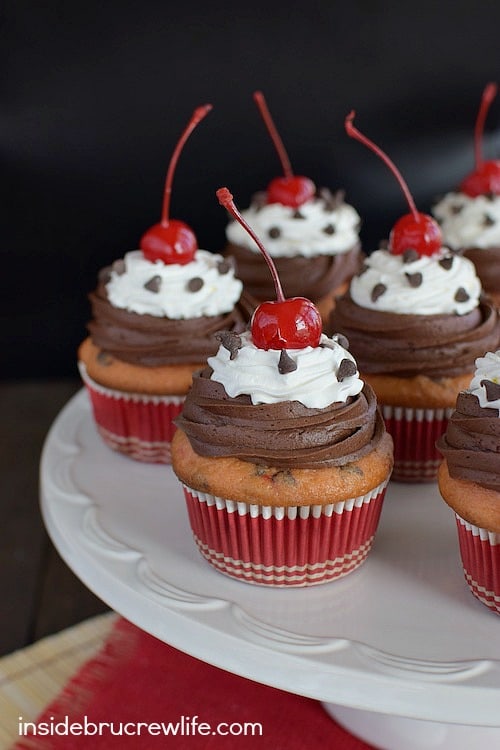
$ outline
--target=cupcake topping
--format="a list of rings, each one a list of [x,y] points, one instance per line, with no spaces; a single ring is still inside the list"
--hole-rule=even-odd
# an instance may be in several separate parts
[[[433,208],[433,213],[440,224],[446,243],[455,250],[475,247],[483,249],[500,245],[500,195],[491,196],[481,195],[471,197],[463,193],[455,192],[448,192]],[[461,208],[458,212],[457,207]]]
[[[193,318],[218,315],[231,311],[241,296],[242,284],[234,275],[234,271],[225,269],[221,274],[222,257],[204,250],[197,250],[192,261],[187,264],[166,264],[160,261],[152,262],[146,259],[141,250],[126,253],[119,271],[112,267],[106,289],[109,301],[114,307],[137,313],[173,319]]]
[[[484,357],[476,359],[476,370],[470,386],[470,391],[478,400],[481,407],[485,408],[496,409],[500,417],[500,349],[499,351],[486,353]]]
[[[361,307],[388,312],[417,315],[450,314],[464,315],[478,306],[481,292],[481,285],[472,262],[461,256],[453,256],[448,249],[443,247],[440,255],[428,256],[418,256],[416,260],[408,262],[408,255],[395,255],[381,248],[366,258],[364,272],[352,278],[350,291],[353,301]]]

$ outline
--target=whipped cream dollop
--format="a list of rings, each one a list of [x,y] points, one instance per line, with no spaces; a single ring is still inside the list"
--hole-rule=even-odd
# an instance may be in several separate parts
[[[285,354],[297,367],[284,373],[280,372],[281,351],[259,349],[252,342],[249,331],[239,335],[241,345],[231,359],[231,351],[222,344],[216,355],[207,360],[213,371],[210,378],[222,384],[227,394],[232,398],[241,395],[250,396],[252,404],[269,404],[287,401],[298,401],[308,408],[323,408],[333,403],[345,403],[349,398],[360,393],[364,384],[360,377],[353,356],[333,338],[322,334],[319,346],[300,349],[288,349]]]
[[[367,257],[359,274],[352,279],[350,289],[352,299],[360,307],[393,313],[419,315],[453,314],[464,315],[477,307],[482,288],[473,263],[466,258],[452,253],[444,246],[439,252],[431,256],[419,256],[412,250],[400,255],[393,254],[384,249],[379,249]]]
[[[476,371],[470,385],[469,392],[476,396],[482,408],[496,409],[500,416],[500,350],[493,352],[487,352],[484,357],[477,358],[475,361]]]
[[[137,313],[173,319],[186,319],[207,316],[216,316],[231,311],[241,296],[242,282],[234,276],[234,270],[231,264],[220,255],[198,249],[193,260],[186,264],[165,264],[160,261],[152,262],[146,259],[140,250],[131,251],[125,255],[124,259],[113,264],[109,280],[106,285],[106,289],[109,301],[114,307]]]
[[[326,197],[316,197],[296,208],[285,206],[279,203],[264,204],[254,200],[249,208],[241,211],[243,217],[266,247],[271,256],[276,258],[281,257],[332,255],[345,253],[353,248],[359,240],[360,217],[355,209],[336,194],[330,194],[326,191]],[[259,249],[251,237],[238,222],[231,221],[226,229],[226,235],[229,242],[246,248],[257,253]]]
[[[454,250],[469,248],[486,248],[500,245],[500,196],[491,194],[471,197],[461,192],[456,191],[448,193],[433,206],[432,212],[440,224],[445,243]]]

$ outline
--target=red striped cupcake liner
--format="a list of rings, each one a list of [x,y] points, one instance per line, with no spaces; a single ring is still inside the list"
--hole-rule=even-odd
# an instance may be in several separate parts
[[[428,482],[436,480],[439,466],[443,459],[436,447],[436,442],[446,430],[447,424],[454,409],[419,409],[382,405],[382,412],[387,430],[394,440],[394,467],[391,479],[396,481],[407,482]]]
[[[184,401],[184,396],[154,396],[122,392],[102,386],[89,377],[83,364],[79,363],[80,374],[88,392],[97,429],[104,442],[112,449],[140,462],[171,464],[171,441],[176,428],[173,421],[181,411]]]
[[[496,614],[500,615],[500,534],[472,525],[455,513],[462,562],[465,579],[473,595]]]
[[[351,573],[361,565],[370,551],[379,520],[388,479],[365,495],[345,501],[323,505],[276,507],[232,501],[196,491],[183,484],[189,518],[195,542],[204,558],[218,571],[234,578],[254,584],[303,587],[329,582]]]

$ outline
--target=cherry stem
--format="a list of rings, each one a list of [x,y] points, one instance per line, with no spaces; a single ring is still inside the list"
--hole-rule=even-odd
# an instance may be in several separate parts
[[[403,192],[416,222],[420,223],[421,217],[417,209],[413,198],[406,183],[401,174],[394,164],[384,152],[370,140],[365,136],[353,125],[353,121],[356,114],[353,109],[347,116],[345,120],[345,128],[348,135],[357,140],[367,147],[380,157],[393,173],[397,180]]]
[[[164,191],[161,218],[161,225],[165,227],[169,226],[169,216],[173,177],[179,156],[188,138],[199,123],[212,109],[212,104],[206,104],[195,109],[175,148],[170,161],[166,177]]]
[[[226,187],[221,187],[216,192],[219,202],[240,224],[249,234],[258,246],[267,263],[272,275],[275,287],[277,299],[280,303],[286,300],[283,291],[275,265],[270,255],[258,237],[239,212],[234,203],[233,196]]]
[[[482,143],[485,121],[491,104],[497,93],[497,85],[494,83],[488,83],[485,88],[482,95],[480,106],[475,125],[474,137],[475,151],[475,160],[476,170],[480,169],[483,163],[482,148]]]
[[[290,161],[282,140],[277,130],[268,108],[265,98],[261,91],[257,91],[252,95],[257,105],[277,152],[282,165],[285,178],[289,178],[293,177],[293,173]]]

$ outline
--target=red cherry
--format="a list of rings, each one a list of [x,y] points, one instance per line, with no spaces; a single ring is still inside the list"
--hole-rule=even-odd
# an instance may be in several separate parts
[[[442,234],[439,225],[430,215],[420,213],[418,222],[413,214],[409,213],[401,217],[396,223],[392,229],[389,240],[389,246],[391,253],[397,255],[402,254],[409,249],[414,249],[422,256],[430,256],[439,251],[442,246]]]
[[[488,83],[483,91],[480,106],[476,120],[474,135],[475,169],[472,173],[465,177],[460,184],[459,188],[462,192],[471,197],[476,197],[480,195],[491,194],[500,195],[500,161],[496,160],[487,161],[483,161],[482,154],[482,143],[485,120],[491,104],[495,97],[497,92],[497,86],[493,83]]]
[[[140,245],[145,257],[151,262],[160,261],[166,264],[176,263],[182,265],[191,262],[198,247],[197,238],[188,225],[178,220],[171,219],[166,226],[159,223],[152,226],[141,238]]]
[[[212,109],[212,105],[204,105],[194,111],[175,148],[169,164],[165,183],[161,218],[160,222],[149,228],[141,238],[139,245],[146,259],[152,262],[160,261],[166,264],[186,264],[193,260],[198,245],[196,237],[192,230],[182,221],[170,219],[169,214],[173,177],[179,156],[188,138],[197,125]]]
[[[251,332],[253,341],[256,347],[266,350],[271,349],[299,349],[318,346],[322,331],[322,322],[320,313],[314,304],[308,299],[301,297],[285,299],[274,262],[260,240],[238,211],[233,201],[233,196],[227,188],[223,187],[216,191],[217,197],[220,203],[240,224],[247,231],[259,248],[269,267],[275,285],[277,300],[260,304],[253,313],[251,324]]]
[[[483,162],[481,166],[472,173],[467,176],[460,184],[459,189],[464,193],[470,197],[475,197],[488,194],[500,195],[500,161],[496,160]]]
[[[286,206],[297,208],[307,201],[314,197],[316,190],[316,186],[309,178],[302,176],[293,176],[289,177],[278,177],[273,179],[269,184],[267,190],[267,203],[280,203]]]
[[[258,348],[266,350],[301,349],[309,346],[318,347],[322,331],[322,321],[316,306],[308,299],[301,297],[295,297],[281,301],[273,301],[261,303],[254,311],[251,322],[251,333],[253,342]]]
[[[283,168],[284,176],[273,179],[269,184],[267,190],[267,203],[277,203],[296,208],[302,205],[316,194],[316,185],[307,177],[294,175],[291,166],[289,158],[281,138],[275,126],[262,92],[256,91],[253,95],[265,124],[276,149]]]
[[[442,235],[440,227],[432,217],[417,211],[415,203],[407,185],[398,169],[385,153],[355,127],[353,123],[355,112],[351,111],[345,119],[345,128],[348,135],[365,145],[382,159],[395,176],[404,194],[410,208],[411,213],[405,215],[398,220],[390,233],[389,248],[393,254],[401,254],[408,249],[415,249],[419,255],[425,255],[430,256],[438,252],[442,245]]]

